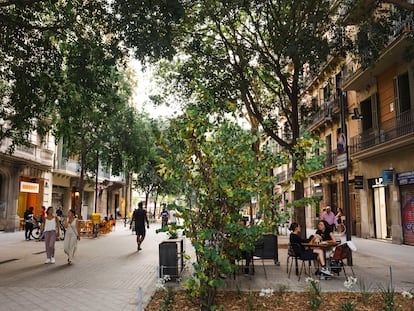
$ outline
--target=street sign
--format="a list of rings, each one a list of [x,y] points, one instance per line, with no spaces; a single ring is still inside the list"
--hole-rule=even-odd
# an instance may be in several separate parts
[[[337,168],[338,170],[342,170],[347,168],[347,153],[342,153],[344,154],[339,154],[337,157]]]
[[[354,189],[364,189],[363,180],[363,176],[362,176],[359,175],[354,177]]]

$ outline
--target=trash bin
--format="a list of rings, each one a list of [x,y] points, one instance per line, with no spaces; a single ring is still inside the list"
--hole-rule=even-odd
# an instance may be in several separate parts
[[[162,278],[166,275],[169,275],[171,281],[176,281],[178,277],[179,279],[184,267],[184,238],[179,238],[175,239],[169,239],[160,243],[159,246],[159,277]]]
[[[178,267],[177,244],[175,243],[163,242],[159,244],[159,264],[160,270],[159,277],[162,278],[166,275],[170,275],[169,276],[171,280],[175,280],[178,276]]]

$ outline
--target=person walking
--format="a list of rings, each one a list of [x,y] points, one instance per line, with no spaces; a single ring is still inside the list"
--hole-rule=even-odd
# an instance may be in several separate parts
[[[327,206],[325,211],[322,216],[322,220],[326,221],[330,228],[332,232],[334,232],[336,227],[338,227],[338,224],[336,216],[331,210],[331,206]]]
[[[149,221],[148,219],[146,210],[143,209],[143,203],[139,201],[138,205],[138,209],[135,210],[132,217],[133,222],[134,220],[137,245],[137,251],[141,250],[141,245],[144,239],[146,234],[145,223],[147,223],[147,227],[149,230]]]
[[[166,208],[164,207],[161,213],[162,226],[160,227],[162,228],[166,227],[168,223],[169,215],[169,214]]]
[[[24,215],[25,225],[25,238],[27,241],[31,240],[31,236],[33,228],[33,222],[34,218],[33,211],[34,210],[33,206],[31,206],[25,211]]]
[[[53,213],[53,207],[49,206],[46,212],[46,216],[45,220],[42,224],[41,233],[45,232],[45,242],[46,254],[47,258],[44,264],[50,264],[48,263],[54,264],[55,262],[54,253],[55,255],[55,242],[57,237],[59,237],[60,232],[60,228],[58,218]]]
[[[172,207],[169,212],[169,224],[175,225],[176,223],[177,225],[177,218],[176,216],[177,212],[175,208],[173,207]]]
[[[77,243],[80,239],[80,224],[77,219],[75,215],[75,211],[71,208],[68,212],[68,216],[66,220],[65,219],[64,227],[66,230],[66,232],[64,240],[64,251],[67,255],[68,257],[67,261],[69,266],[70,264],[71,266],[73,258],[77,248]]]

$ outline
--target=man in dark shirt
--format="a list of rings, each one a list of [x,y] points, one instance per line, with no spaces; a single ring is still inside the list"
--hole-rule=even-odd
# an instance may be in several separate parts
[[[34,208],[31,206],[25,211],[24,215],[25,225],[25,236],[26,240],[31,240],[31,238],[30,238],[33,228],[33,224],[34,216],[33,212]]]
[[[137,251],[141,250],[141,245],[145,237],[146,231],[145,227],[145,223],[147,223],[147,227],[149,230],[149,222],[147,216],[146,210],[143,209],[143,203],[139,201],[138,205],[138,209],[135,210],[132,217],[133,220],[135,225],[135,230],[137,238],[136,237],[137,245]]]

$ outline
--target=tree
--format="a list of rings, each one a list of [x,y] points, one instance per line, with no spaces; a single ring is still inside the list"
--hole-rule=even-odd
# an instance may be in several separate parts
[[[354,4],[355,5],[354,9],[359,12],[364,11],[376,9],[382,4],[386,3],[388,4],[392,4],[402,9],[408,10],[410,11],[414,11],[414,4],[409,2],[405,0],[356,0]]]
[[[224,282],[220,277],[221,273],[231,274],[235,270],[235,265],[232,260],[241,256],[241,251],[252,250],[254,242],[265,228],[260,226],[245,227],[241,222],[242,216],[240,212],[243,206],[250,203],[252,197],[262,192],[274,183],[274,179],[266,173],[275,163],[275,158],[264,150],[260,161],[256,161],[256,154],[252,148],[252,144],[260,137],[252,137],[250,133],[228,120],[216,121],[197,107],[191,107],[186,110],[185,114],[172,122],[171,130],[175,132],[175,136],[164,142],[166,155],[160,168],[164,176],[182,180],[186,184],[187,196],[194,196],[194,205],[179,208],[180,215],[184,220],[184,228],[186,236],[191,239],[196,252],[197,261],[194,266],[195,270],[193,277],[187,282],[186,287],[194,296],[200,297],[201,310],[210,310],[214,306],[217,287],[224,286]]]
[[[196,2],[186,3],[185,19],[179,30],[182,36],[179,41],[179,51],[183,54],[177,61],[178,74],[171,74],[172,81],[177,83],[175,89],[186,95],[192,94],[195,88],[203,90],[203,100],[198,102],[205,111],[226,113],[238,108],[239,112],[246,113],[253,124],[260,124],[266,134],[279,144],[287,155],[286,161],[292,162],[295,186],[294,199],[298,202],[303,199],[303,169],[307,160],[305,151],[298,148],[302,133],[310,117],[315,111],[303,99],[305,84],[303,77],[310,73],[318,72],[322,63],[326,61],[328,55],[340,55],[335,40],[337,33],[333,26],[332,18],[337,12],[338,7],[331,7],[328,1],[269,1]],[[295,218],[306,229],[304,206],[296,205]],[[328,41],[327,32],[333,36]]]
[[[111,10],[113,13],[113,32],[119,35],[120,39],[129,47],[133,50],[135,57],[143,61],[147,60],[154,61],[164,57],[171,58],[176,52],[172,43],[175,38],[175,29],[174,25],[179,22],[183,16],[184,12],[182,4],[180,0],[171,0],[167,1],[161,0],[147,0],[138,2],[133,0],[115,0],[111,2]]]
[[[42,122],[54,112],[54,105],[59,95],[59,87],[61,80],[61,67],[62,57],[55,42],[55,37],[67,21],[59,18],[51,18],[53,9],[43,1],[2,1],[0,8],[0,91],[2,104],[0,110],[0,118],[4,123],[0,132],[0,142],[7,138],[11,141],[10,152],[14,150],[15,145],[28,144],[27,136],[30,132],[37,129],[39,134],[44,135],[50,127],[50,122]]]
[[[0,132],[0,141],[7,139],[11,140],[10,153],[15,145],[28,144],[28,133],[36,130],[42,137],[54,126],[54,116],[60,114],[56,103],[66,91],[63,86],[65,48],[69,48],[82,32],[89,33],[93,29],[98,35],[89,38],[90,41],[97,40],[96,44],[112,42],[112,47],[130,46],[142,61],[148,56],[152,59],[171,54],[173,50],[171,46],[173,23],[179,19],[182,13],[178,1],[116,1],[98,0],[92,1],[84,0],[62,1],[38,0],[7,0],[0,3],[0,93],[2,104],[0,110],[0,121],[2,125]],[[114,59],[121,60],[125,56],[112,49]]]
[[[0,8],[0,23],[1,31],[0,38],[1,64],[2,68],[0,72],[2,107],[0,114],[6,125],[2,129],[0,139],[8,138],[12,141],[11,152],[16,144],[28,144],[27,134],[35,130],[43,137],[53,127],[54,116],[58,114],[56,102],[61,100],[61,94],[65,92],[63,80],[65,46],[61,43],[69,43],[76,38],[73,34],[85,29],[89,25],[102,32],[108,34],[108,22],[105,7],[106,1],[24,1],[10,1],[2,1]],[[103,37],[93,37],[100,41]]]
[[[135,181],[135,188],[141,190],[145,193],[146,198],[145,200],[147,206],[150,196],[152,196],[154,200],[154,209],[152,214],[155,219],[156,215],[158,197],[161,195],[167,195],[171,194],[176,196],[180,194],[181,192],[180,188],[173,179],[163,178],[160,173],[160,169],[161,159],[165,157],[166,153],[160,145],[160,140],[165,140],[169,127],[169,123],[167,120],[156,119],[152,120],[147,120],[148,131],[147,132],[147,136],[151,138],[147,146],[149,146],[149,151],[146,158],[146,162],[141,170],[136,170],[137,174],[137,177]]]
[[[138,120],[137,115],[128,106],[131,94],[130,83],[125,72],[120,69],[122,64],[119,60],[122,53],[118,46],[118,41],[104,36],[99,25],[94,26],[93,20],[85,18],[74,30],[71,34],[71,39],[61,43],[63,58],[63,88],[65,92],[61,94],[58,103],[58,113],[56,117],[55,135],[59,138],[63,138],[63,143],[68,156],[77,156],[81,167],[78,185],[81,195],[79,203],[82,202],[85,178],[87,173],[96,176],[99,162],[107,168],[113,168],[113,173],[124,173],[128,176],[131,168],[138,169],[146,155],[141,149],[145,149],[145,137],[147,137],[137,124]],[[89,23],[89,28],[82,23]],[[130,142],[135,138],[135,145]],[[80,213],[80,205],[78,209]]]

